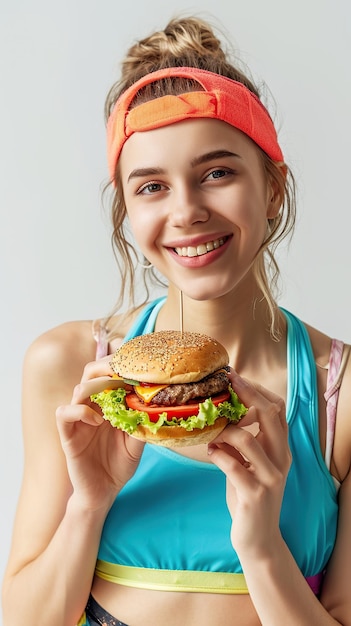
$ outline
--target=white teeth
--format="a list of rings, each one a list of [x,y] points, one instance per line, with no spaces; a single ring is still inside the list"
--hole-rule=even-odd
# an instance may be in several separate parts
[[[207,250],[208,252],[206,245],[202,244],[197,247],[197,255],[201,255],[206,254]]]
[[[188,247],[187,250],[187,256],[192,257],[198,256],[197,255],[197,248],[193,247]]]
[[[201,244],[196,247],[192,246],[186,247],[179,247],[175,248],[175,250],[179,256],[188,257],[194,257],[203,255],[211,251],[220,247],[224,244],[226,239],[220,238],[213,241],[206,242],[206,244]]]

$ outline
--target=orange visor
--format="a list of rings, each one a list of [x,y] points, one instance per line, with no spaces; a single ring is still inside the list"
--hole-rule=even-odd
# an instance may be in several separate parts
[[[259,99],[241,83],[208,71],[185,67],[183,68],[167,68],[146,75],[125,91],[117,101],[107,123],[107,137],[108,163],[111,180],[115,179],[115,170],[122,149],[127,139],[135,133],[156,129],[188,119],[207,118],[221,120],[240,130],[253,140],[272,160],[282,165],[284,164],[284,158],[277,139],[277,134],[270,115]],[[137,92],[147,85],[161,79],[170,77],[188,78],[197,81],[203,90],[188,92],[178,95],[167,95],[148,101],[130,109]]]

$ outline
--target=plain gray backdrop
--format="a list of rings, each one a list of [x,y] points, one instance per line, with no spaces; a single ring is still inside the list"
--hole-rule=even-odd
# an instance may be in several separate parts
[[[350,194],[351,92],[351,6],[348,0],[240,0],[167,1],[157,0],[122,2],[118,0],[0,0],[0,110],[1,306],[1,376],[0,485],[1,489],[0,570],[1,579],[8,554],[13,521],[23,468],[20,407],[21,368],[25,350],[37,335],[66,320],[89,319],[104,315],[114,303],[119,280],[110,246],[109,220],[101,202],[101,188],[107,176],[103,106],[106,93],[118,75],[120,62],[129,44],[156,28],[162,28],[173,15],[194,13],[222,24],[257,79],[264,78],[274,96],[281,145],[298,181],[298,227],[289,249],[284,248],[279,256],[284,284],[280,303],[328,334],[351,341],[350,312],[350,275],[351,245],[349,231]]]

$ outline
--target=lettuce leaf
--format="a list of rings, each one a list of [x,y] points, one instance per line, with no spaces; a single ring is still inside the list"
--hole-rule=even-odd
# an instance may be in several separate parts
[[[178,419],[176,418],[168,419],[166,412],[160,413],[158,422],[152,422],[146,412],[130,409],[126,406],[125,399],[126,391],[122,388],[115,390],[107,390],[91,396],[91,400],[101,408],[104,418],[111,422],[112,426],[116,427],[132,435],[139,424],[149,428],[151,432],[155,434],[161,426],[168,425],[177,425],[182,427],[189,432],[195,429],[202,429],[207,425],[213,425],[218,417],[225,417],[234,423],[238,422],[246,413],[247,409],[240,401],[233,389],[229,385],[230,399],[215,406],[210,398],[199,404],[199,410],[198,414],[190,417]]]

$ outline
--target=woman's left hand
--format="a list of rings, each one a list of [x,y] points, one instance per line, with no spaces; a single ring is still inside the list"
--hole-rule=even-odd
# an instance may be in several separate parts
[[[288,443],[288,430],[285,411],[285,403],[280,397],[260,386],[251,384],[233,372],[230,376],[233,388],[237,393],[241,401],[250,409],[239,425],[229,425],[208,447],[211,459],[227,476],[227,503],[232,519],[231,541],[240,558],[240,554],[251,555],[255,558],[268,556],[281,537],[279,527],[280,512],[287,477],[291,462],[291,455]],[[244,427],[256,423],[259,429],[256,435]]]

